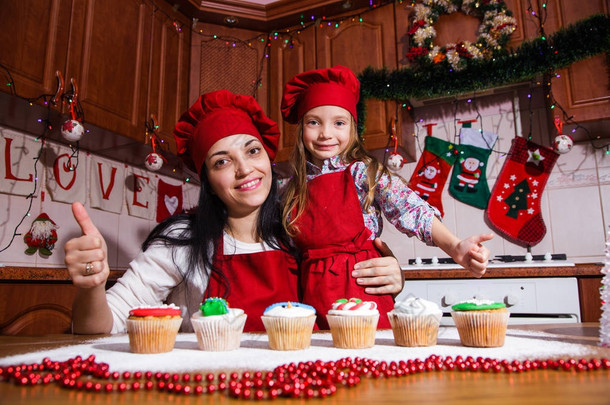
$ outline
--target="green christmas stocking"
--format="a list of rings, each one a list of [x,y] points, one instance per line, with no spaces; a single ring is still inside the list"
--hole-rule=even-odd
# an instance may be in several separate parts
[[[444,214],[441,196],[445,184],[452,166],[456,159],[457,149],[455,144],[428,135],[425,139],[425,147],[421,157],[409,182],[409,187],[431,205],[439,210],[442,217]]]
[[[488,221],[501,233],[518,243],[527,246],[533,246],[540,242],[546,233],[546,227],[543,221],[540,208],[540,200],[549,176],[559,155],[551,149],[534,143],[521,137],[515,137],[508,157],[494,186],[486,213]]]
[[[460,144],[458,147],[459,152],[456,163],[454,166],[450,183],[449,190],[450,194],[458,200],[466,204],[483,209],[487,208],[490,193],[486,176],[487,162],[498,136],[490,132],[464,127],[460,130]]]

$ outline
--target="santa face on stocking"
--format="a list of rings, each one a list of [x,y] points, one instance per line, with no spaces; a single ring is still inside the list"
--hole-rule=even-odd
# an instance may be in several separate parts
[[[440,169],[431,165],[425,167],[419,175],[420,179],[416,182],[414,186],[414,190],[422,199],[427,200],[431,194],[435,193],[438,188],[438,177],[440,174]]]
[[[489,202],[487,213],[487,218],[499,231],[517,242],[528,246],[532,246],[540,242],[546,233],[546,228],[541,215],[540,200],[547,181],[559,154],[550,149],[517,136],[513,141],[509,156],[497,180]]]
[[[461,161],[461,165],[462,169],[461,173],[456,176],[458,180],[458,184],[455,186],[457,190],[463,191],[466,186],[468,192],[475,192],[476,190],[475,186],[477,185],[481,176],[481,172],[480,168],[483,164],[477,159],[473,157],[469,157]]]

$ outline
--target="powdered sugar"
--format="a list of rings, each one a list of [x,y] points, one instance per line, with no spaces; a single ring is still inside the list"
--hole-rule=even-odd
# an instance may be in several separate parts
[[[331,333],[315,333],[312,338],[311,347],[305,350],[293,351],[275,351],[268,348],[267,334],[243,333],[240,348],[230,352],[207,352],[199,350],[195,334],[184,333],[178,335],[173,351],[159,354],[135,354],[130,352],[127,335],[117,335],[95,339],[83,344],[73,345],[51,350],[30,353],[0,358],[0,365],[9,365],[39,362],[45,357],[60,362],[79,355],[85,358],[92,354],[96,356],[96,361],[108,363],[112,371],[160,371],[164,372],[270,370],[285,363],[321,360],[326,361],[335,360],[346,357],[360,357],[388,361],[395,361],[413,359],[423,359],[433,354],[441,356],[480,356],[498,359],[517,360],[532,359],[610,357],[610,348],[572,343],[562,335],[513,329],[508,330],[504,346],[497,348],[470,348],[461,345],[457,331],[454,327],[440,327],[437,345],[429,347],[401,347],[395,345],[391,330],[378,331],[375,346],[367,349],[340,349],[333,347]]]

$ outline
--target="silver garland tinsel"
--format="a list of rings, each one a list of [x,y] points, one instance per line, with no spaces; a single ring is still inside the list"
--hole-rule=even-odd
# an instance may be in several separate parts
[[[605,246],[605,264],[601,271],[603,275],[601,290],[601,297],[602,315],[600,321],[600,345],[606,347],[610,347],[610,229],[608,233]]]

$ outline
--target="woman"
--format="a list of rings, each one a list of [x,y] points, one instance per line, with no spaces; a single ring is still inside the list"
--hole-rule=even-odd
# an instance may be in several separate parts
[[[73,332],[78,333],[125,332],[125,322],[130,309],[137,306],[173,303],[181,307],[183,319],[182,331],[191,331],[190,315],[198,310],[203,296],[225,296],[233,307],[244,309],[248,315],[245,331],[263,331],[260,316],[267,305],[280,301],[298,301],[296,264],[292,244],[282,227],[277,184],[271,165],[279,140],[279,128],[265,114],[253,98],[221,90],[203,95],[180,119],[174,132],[179,154],[189,166],[197,171],[202,182],[198,206],[194,214],[183,214],[172,217],[157,226],[143,244],[141,253],[130,263],[130,267],[111,289],[104,291],[109,271],[105,241],[80,203],[73,204],[73,213],[84,235],[65,244],[65,262],[74,283],[78,288],[73,307]],[[354,276],[373,293],[398,293],[402,286],[401,272],[394,257],[385,257],[360,263],[354,267]]]

